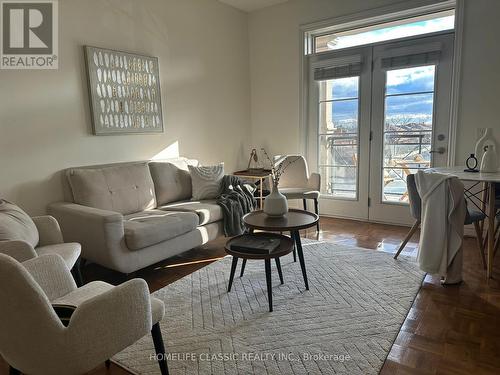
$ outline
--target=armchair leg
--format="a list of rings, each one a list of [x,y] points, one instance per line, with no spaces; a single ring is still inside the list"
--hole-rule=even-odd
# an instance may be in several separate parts
[[[315,198],[314,201],[315,212],[319,217],[319,210],[318,203],[318,199]],[[317,230],[317,232],[320,232],[320,228],[319,219],[316,226]]]
[[[9,368],[9,375],[20,375],[21,373],[20,371],[11,366]]]
[[[151,332],[155,348],[156,356],[157,354],[157,359],[160,369],[162,375],[169,375],[168,369],[164,344],[159,323],[153,325]]]
[[[303,203],[303,207],[304,211],[307,211],[307,203],[306,199],[302,199]]]
[[[109,369],[111,365],[111,361],[109,359],[105,361],[105,365],[106,369]]]
[[[398,259],[397,258],[404,248],[415,232],[419,227],[420,223],[420,220],[417,220],[414,224],[405,238],[401,244],[396,254],[394,255],[394,259]]]
[[[78,259],[71,270],[71,272],[76,283],[78,287],[79,287],[83,286],[83,282],[80,266],[81,268],[80,258],[78,258]]]

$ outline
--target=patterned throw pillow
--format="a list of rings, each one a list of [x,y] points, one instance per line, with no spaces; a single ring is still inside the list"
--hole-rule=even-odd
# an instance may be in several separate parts
[[[188,165],[191,176],[192,186],[192,200],[213,199],[219,197],[222,179],[224,175],[224,163],[219,164],[214,166],[199,166],[197,167]]]

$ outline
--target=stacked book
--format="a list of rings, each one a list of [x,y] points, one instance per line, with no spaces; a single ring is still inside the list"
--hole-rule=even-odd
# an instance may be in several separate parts
[[[278,238],[267,237],[260,235],[245,235],[236,239],[231,242],[231,250],[239,252],[257,254],[270,254],[279,247],[280,243],[280,239]]]

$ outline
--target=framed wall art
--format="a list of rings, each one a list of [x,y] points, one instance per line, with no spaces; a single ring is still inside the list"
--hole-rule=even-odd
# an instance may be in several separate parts
[[[158,58],[88,46],[84,46],[86,65],[87,69],[90,105],[92,117],[93,131],[95,135],[132,134],[143,133],[163,133],[163,125]]]

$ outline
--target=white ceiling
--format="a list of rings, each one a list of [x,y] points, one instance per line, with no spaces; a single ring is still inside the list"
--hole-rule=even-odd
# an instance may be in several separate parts
[[[243,11],[250,12],[281,3],[287,2],[289,0],[218,0],[221,2],[227,4]]]

